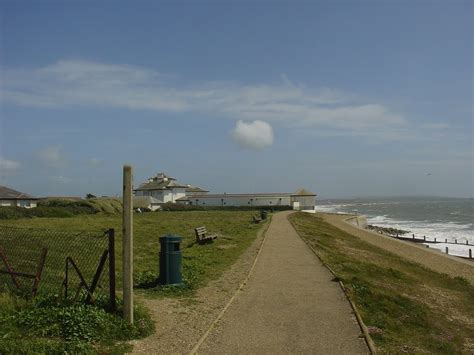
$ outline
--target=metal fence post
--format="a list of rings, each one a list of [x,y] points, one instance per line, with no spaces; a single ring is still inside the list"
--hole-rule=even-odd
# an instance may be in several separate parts
[[[115,233],[114,229],[108,229],[108,239],[109,261],[109,303],[110,311],[115,312],[116,310],[116,295],[115,264]]]

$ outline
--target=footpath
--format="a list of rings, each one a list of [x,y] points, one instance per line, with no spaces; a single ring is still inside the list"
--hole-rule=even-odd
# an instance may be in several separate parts
[[[349,303],[337,282],[332,281],[333,277],[299,237],[287,219],[290,212],[283,212],[273,215],[265,240],[252,273],[247,283],[238,293],[220,319],[194,350],[198,353],[305,353],[328,354],[365,354],[369,352]]]

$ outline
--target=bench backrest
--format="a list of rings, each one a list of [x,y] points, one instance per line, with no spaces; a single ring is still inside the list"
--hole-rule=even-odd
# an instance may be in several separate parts
[[[199,237],[204,235],[208,232],[207,231],[206,227],[202,226],[203,227],[199,227],[195,228],[196,237],[197,236]]]

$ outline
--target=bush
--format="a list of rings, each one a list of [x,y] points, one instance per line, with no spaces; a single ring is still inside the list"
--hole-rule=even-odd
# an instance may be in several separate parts
[[[135,308],[135,321],[133,325],[128,324],[120,315],[121,311],[116,314],[106,312],[102,305],[107,303],[98,301],[96,306],[60,301],[55,295],[49,295],[27,302],[20,302],[10,295],[10,301],[4,297],[0,300],[2,315],[0,315],[0,353],[28,353],[32,352],[49,353],[102,353],[101,349],[120,341],[143,337],[151,334],[154,330],[154,325],[148,314],[140,307]],[[121,305],[119,301],[119,310]]]
[[[89,200],[79,201],[73,201],[62,199],[52,199],[39,201],[37,207],[28,209],[20,207],[0,207],[0,219],[14,219],[40,217],[60,218],[71,217],[78,215],[95,214],[100,212],[107,214],[118,214],[122,212],[122,204],[118,199],[108,198],[94,198]]]

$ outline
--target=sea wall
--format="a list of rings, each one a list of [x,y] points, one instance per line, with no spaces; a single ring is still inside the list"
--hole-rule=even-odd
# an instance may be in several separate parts
[[[361,215],[356,215],[358,216],[351,216],[345,219],[345,221],[358,227],[362,228],[366,228],[367,224],[367,219],[365,216]]]

